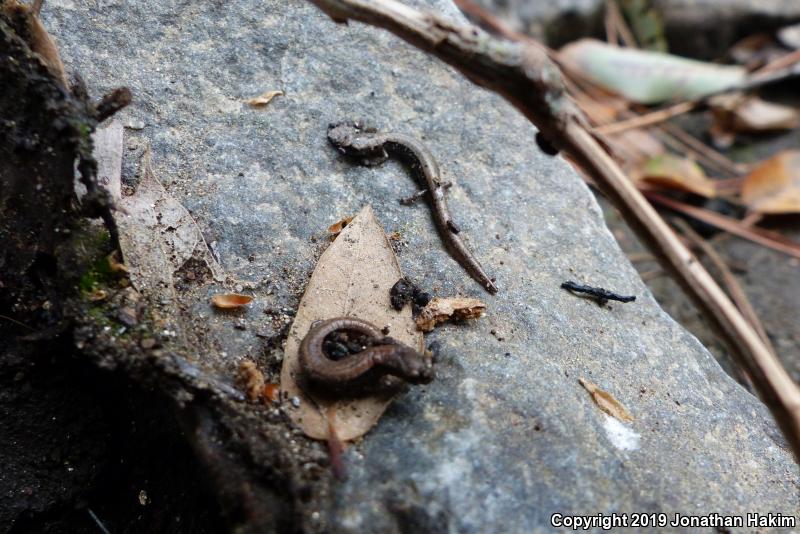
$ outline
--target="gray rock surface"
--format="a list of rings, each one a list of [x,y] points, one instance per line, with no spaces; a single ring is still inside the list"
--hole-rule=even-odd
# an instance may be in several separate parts
[[[514,532],[548,531],[551,513],[674,512],[689,513],[798,512],[798,469],[764,406],[725,375],[708,352],[659,308],[607,230],[597,204],[577,174],[563,159],[545,157],[532,142],[535,130],[502,100],[469,84],[456,73],[385,33],[357,24],[337,26],[309,4],[295,0],[192,2],[141,0],[88,3],[54,0],[46,4],[45,21],[56,37],[68,68],[81,71],[96,94],[125,83],[135,94],[134,104],[121,115],[123,122],[140,129],[126,129],[126,184],[136,186],[136,152],[150,145],[156,175],[193,214],[224,269],[257,296],[255,305],[242,318],[247,330],[234,329],[235,318],[211,314],[207,305],[196,305],[199,329],[223,325],[229,336],[219,339],[220,353],[198,355],[198,365],[218,375],[232,374],[242,356],[264,350],[257,334],[266,321],[262,309],[294,307],[324,245],[327,226],[371,203],[387,232],[401,231],[400,265],[409,276],[441,295],[476,295],[488,302],[488,315],[475,323],[443,326],[426,338],[441,343],[437,381],[398,398],[376,428],[345,455],[351,478],[335,486],[329,502],[319,502],[319,525],[341,532],[387,531]],[[448,202],[475,254],[497,276],[500,294],[488,296],[443,251],[425,206],[403,207],[395,200],[415,189],[405,170],[395,162],[369,169],[350,165],[326,144],[326,124],[352,116],[368,117],[378,125],[424,138],[453,185]],[[638,295],[636,303],[603,308],[558,289],[568,278]],[[599,411],[577,381],[581,376],[615,395],[636,418],[622,425]],[[254,109],[241,102],[271,88],[286,91],[265,109]],[[449,1],[429,2],[440,11],[457,16]]]

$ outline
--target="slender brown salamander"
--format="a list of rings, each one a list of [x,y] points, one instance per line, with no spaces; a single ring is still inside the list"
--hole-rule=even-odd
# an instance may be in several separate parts
[[[341,153],[356,158],[364,165],[377,165],[388,159],[389,152],[407,164],[415,177],[427,191],[427,196],[439,235],[452,255],[472,277],[491,293],[496,293],[498,289],[493,281],[486,273],[480,264],[458,235],[460,231],[450,216],[445,199],[446,184],[441,181],[438,165],[429,150],[419,141],[407,135],[394,133],[379,133],[373,129],[366,128],[358,120],[329,125],[328,139]]]
[[[378,384],[385,375],[395,376],[406,382],[417,384],[430,382],[434,376],[433,367],[431,359],[411,348],[389,337],[384,336],[380,329],[368,322],[352,317],[338,317],[314,323],[302,341],[299,350],[299,359],[301,367],[307,378],[316,385],[341,390],[361,386]],[[371,340],[369,344],[361,351],[338,360],[331,359],[324,351],[323,345],[327,336],[338,331],[346,331],[364,335]]]

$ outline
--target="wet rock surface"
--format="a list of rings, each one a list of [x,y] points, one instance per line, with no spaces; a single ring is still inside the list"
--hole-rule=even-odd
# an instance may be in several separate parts
[[[543,156],[533,141],[535,130],[503,101],[469,84],[453,71],[383,32],[357,24],[339,27],[306,2],[237,0],[223,3],[133,1],[90,4],[52,0],[43,17],[59,43],[67,68],[80,69],[96,95],[123,83],[133,91],[134,103],[121,114],[126,142],[123,183],[135,190],[140,170],[136,155],[149,148],[155,173],[169,193],[189,209],[223,270],[257,298],[254,306],[234,316],[213,313],[204,297],[192,309],[198,330],[208,330],[220,350],[196,355],[198,368],[228,381],[245,355],[264,351],[263,328],[282,329],[269,315],[294,308],[326,240],[326,227],[370,203],[387,232],[400,232],[399,260],[404,273],[435,295],[477,296],[487,301],[487,316],[475,322],[443,326],[425,338],[439,343],[438,380],[398,398],[374,430],[345,454],[350,479],[332,486],[330,497],[318,501],[314,525],[336,531],[546,531],[552,513],[670,512],[697,513],[798,512],[798,469],[764,406],[729,378],[702,345],[660,309],[606,228],[596,202],[575,171],[563,159]],[[452,185],[449,206],[471,249],[497,280],[500,293],[488,295],[444,252],[425,206],[405,207],[396,202],[416,189],[406,169],[393,161],[376,168],[357,167],[339,156],[325,141],[327,124],[351,117],[365,117],[378,126],[416,136],[426,141]],[[558,288],[567,279],[638,296],[635,303],[600,306]],[[577,380],[584,377],[614,395],[636,419],[625,425],[601,413]],[[252,108],[242,101],[275,88],[285,91],[265,108]],[[458,16],[452,3],[442,0],[427,3],[447,15]]]

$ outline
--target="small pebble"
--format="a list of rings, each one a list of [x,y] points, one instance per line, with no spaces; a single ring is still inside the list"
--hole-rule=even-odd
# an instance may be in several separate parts
[[[155,345],[156,344],[156,340],[152,338],[145,338],[141,340],[140,344],[141,348],[145,349],[146,350],[152,349]]]
[[[299,397],[295,396],[291,398],[291,403],[294,408],[299,408],[301,403]]]
[[[134,130],[140,130],[144,129],[145,125],[144,121],[137,119],[130,119],[125,125],[125,127]]]
[[[133,308],[127,307],[120,309],[117,315],[118,320],[125,325],[130,327],[136,325],[137,321],[136,312]]]
[[[423,291],[419,291],[414,293],[413,298],[414,303],[420,307],[424,307],[432,300],[432,296],[428,293]]]

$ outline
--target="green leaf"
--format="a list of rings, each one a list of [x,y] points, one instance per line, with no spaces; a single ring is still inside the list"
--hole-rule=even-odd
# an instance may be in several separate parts
[[[684,100],[697,98],[740,85],[745,80],[746,70],[741,67],[720,65],[702,62],[662,53],[622,48],[591,39],[583,39],[565,46],[559,53],[562,61],[595,83],[634,102],[646,104],[655,104],[670,100]]]

